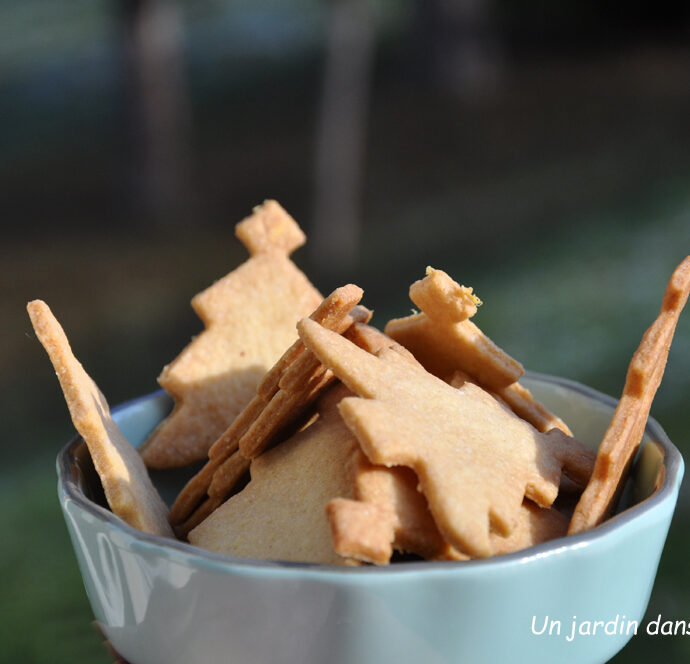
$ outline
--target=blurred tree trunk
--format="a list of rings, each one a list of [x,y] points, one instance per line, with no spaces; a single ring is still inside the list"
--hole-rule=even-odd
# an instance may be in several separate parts
[[[187,134],[189,123],[189,108],[183,74],[182,29],[178,6],[172,0],[118,0],[121,20],[121,31],[129,141],[129,186],[137,206],[156,224],[165,224],[183,221],[189,209]]]
[[[491,0],[416,0],[416,16],[415,27],[421,52],[420,58],[427,80],[444,91],[459,97],[469,98],[480,97],[494,92],[500,80],[502,57],[500,43],[493,18]]]
[[[370,82],[373,61],[375,33],[368,0],[335,0],[328,5],[326,51],[322,89],[317,121],[314,216],[309,245],[311,258],[315,268],[324,273],[342,276],[353,268],[357,258],[360,233],[360,210]]]

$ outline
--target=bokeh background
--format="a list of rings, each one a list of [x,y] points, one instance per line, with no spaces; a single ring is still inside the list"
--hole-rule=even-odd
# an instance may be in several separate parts
[[[30,327],[24,303],[38,296],[49,303],[67,331],[77,355],[113,404],[153,390],[158,373],[202,327],[189,306],[190,297],[244,260],[232,227],[264,198],[275,197],[298,219],[310,237],[294,258],[323,292],[350,280],[362,286],[377,323],[409,312],[408,287],[430,263],[474,288],[485,302],[476,322],[529,369],[566,376],[618,396],[629,358],[658,309],[667,277],[690,249],[690,4],[661,0],[654,3],[517,0],[276,0],[258,3],[245,0],[64,0],[58,3],[0,1],[0,311],[0,441],[0,662],[110,662],[96,631],[56,499],[54,457],[73,432],[52,370]],[[683,488],[647,615],[690,621],[690,492]],[[690,311],[681,320],[653,412],[684,453],[690,452]],[[614,661],[623,664],[649,661],[686,662],[690,656],[687,637],[638,637]]]

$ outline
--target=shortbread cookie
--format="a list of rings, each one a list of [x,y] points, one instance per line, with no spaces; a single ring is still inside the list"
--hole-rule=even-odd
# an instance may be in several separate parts
[[[355,499],[337,498],[329,502],[327,511],[335,549],[340,555],[366,562],[381,565],[389,563],[394,550],[416,554],[428,560],[468,560],[470,556],[451,546],[444,538],[436,526],[424,496],[418,489],[419,480],[411,469],[403,466],[388,468],[371,464],[362,452],[355,455]],[[565,535],[569,518],[552,508],[541,508],[525,499],[518,513],[516,525],[508,537],[504,537],[492,532],[490,536],[492,556],[521,550]]]
[[[388,564],[394,550],[418,555],[426,559],[437,560],[458,560],[468,558],[447,543],[436,526],[430,513],[424,496],[417,490],[418,480],[413,470],[402,466],[389,468],[373,465],[359,449],[353,462],[354,499],[342,495],[330,501],[326,507],[335,551],[342,556],[380,565]]]
[[[298,561],[341,565],[355,562],[335,554],[325,510],[326,505],[334,496],[352,496],[352,473],[349,465],[359,445],[339,414],[336,404],[348,393],[342,385],[336,385],[319,400],[318,417],[312,424],[251,462],[251,480],[243,490],[231,497],[210,516],[188,534],[189,541],[196,546],[216,552],[238,557]]]
[[[173,533],[168,523],[166,506],[151,482],[144,464],[139,454],[126,439],[112,419],[107,401],[96,385],[73,354],[67,338],[62,328],[46,304],[38,299],[29,303],[27,308],[37,337],[47,352],[56,372],[75,427],[86,443],[96,471],[100,478],[107,501],[113,513],[135,528],[150,534],[172,537]]]
[[[299,319],[310,314],[322,300],[322,296],[288,257],[289,253],[304,242],[304,236],[294,220],[274,201],[267,201],[236,227],[236,233],[252,254],[246,262],[193,298],[192,305],[206,327],[159,376],[159,383],[175,400],[174,410],[156,429],[142,448],[142,456],[149,467],[162,468],[182,466],[204,458],[210,446],[227,428],[253,397],[266,372],[296,338],[295,325]]]
[[[562,468],[567,467],[571,477],[591,473],[590,459],[578,456],[568,437],[558,429],[542,434],[499,404],[491,395],[472,383],[456,389],[430,374],[421,371],[394,351],[384,349],[377,358],[307,318],[298,323],[299,335],[307,347],[353,392],[362,398],[344,398],[339,405],[340,412],[372,463],[385,466],[402,465],[414,469],[437,526],[447,541],[459,550],[478,557],[491,556],[490,529],[508,536],[516,525],[523,498],[527,497],[543,507],[549,507],[557,495]]]
[[[458,371],[471,377],[472,381],[498,396],[518,415],[532,424],[543,433],[552,428],[559,428],[567,434],[573,434],[564,422],[534,399],[529,390],[517,382],[523,372],[522,366],[490,340],[469,318],[475,314],[481,302],[470,288],[458,284],[444,272],[428,267],[425,278],[412,284],[409,290],[410,298],[423,312],[408,317],[389,321],[385,329],[387,334],[407,348],[428,371],[449,382]]]
[[[568,534],[579,533],[594,527],[603,521],[613,509],[623,485],[633,458],[641,442],[654,396],[661,382],[678,318],[687,301],[690,290],[690,255],[674,271],[667,285],[658,317],[646,332],[629,365],[624,390],[609,426],[599,447],[592,476],[576,507],[569,526]]]
[[[332,373],[326,370],[298,339],[283,354],[267,373],[257,389],[256,395],[209,450],[209,459],[206,465],[184,488],[177,498],[171,512],[171,522],[175,525],[178,535],[183,536],[226,500],[238,480],[249,465],[249,459],[259,455],[287,427],[304,416],[309,407],[334,379]],[[312,319],[340,333],[345,331],[355,322],[369,320],[371,313],[365,308],[357,305],[362,296],[362,290],[354,285],[348,285],[337,289],[321,302],[312,314]]]

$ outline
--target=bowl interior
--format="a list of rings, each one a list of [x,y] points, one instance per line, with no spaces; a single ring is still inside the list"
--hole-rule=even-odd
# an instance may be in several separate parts
[[[532,392],[536,398],[568,423],[576,437],[593,449],[597,447],[607,427],[616,404],[616,400],[577,383],[554,377],[528,374],[522,381]],[[655,493],[676,481],[677,469],[682,463],[679,453],[656,422],[650,418],[644,438],[618,505],[616,514],[637,506]],[[160,420],[172,409],[172,399],[162,391],[121,405],[113,409],[113,417],[125,435],[135,447],[140,446]],[[62,482],[70,483],[84,499],[108,510],[102,487],[85,444],[78,436],[63,449],[58,458],[58,467]],[[193,476],[204,463],[182,469],[151,472],[152,480],[166,502],[170,505],[189,478]]]

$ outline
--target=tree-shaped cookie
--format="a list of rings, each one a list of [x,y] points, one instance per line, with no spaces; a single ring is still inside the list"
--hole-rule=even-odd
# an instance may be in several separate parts
[[[449,382],[457,371],[470,375],[472,380],[496,395],[517,414],[544,433],[555,426],[571,436],[571,431],[563,421],[534,399],[529,391],[517,381],[523,374],[522,366],[486,336],[471,320],[481,302],[471,289],[457,283],[445,272],[428,267],[425,278],[413,283],[409,290],[410,299],[423,311],[407,317],[389,321],[385,328],[386,334],[406,347],[427,370]]]
[[[415,554],[429,560],[458,560],[468,558],[447,543],[436,526],[430,513],[424,496],[417,490],[418,480],[411,468],[401,467],[388,468],[372,464],[359,448],[354,456],[353,465],[354,498],[347,498],[345,493],[330,501],[326,510],[331,529],[335,551],[342,556],[380,565],[389,563],[393,550]]]
[[[371,464],[362,452],[357,452],[354,465],[355,499],[339,497],[328,502],[327,511],[335,550],[342,556],[380,565],[388,563],[394,550],[416,554],[429,560],[468,560],[469,556],[452,547],[440,533],[429,510],[425,497],[418,489],[418,478],[411,469],[403,466],[388,468]],[[524,549],[565,535],[568,525],[568,518],[553,508],[541,508],[525,498],[519,510],[516,525],[507,537],[491,532],[490,542],[493,555],[504,554]]]
[[[326,503],[335,496],[350,496],[352,491],[352,476],[350,463],[358,447],[357,441],[338,413],[337,404],[349,392],[339,383],[322,396],[317,407],[318,419],[299,432],[252,461],[250,468],[251,480],[243,490],[230,498],[188,534],[189,541],[196,546],[224,554],[252,558],[287,560],[333,564],[345,564],[349,561],[335,553],[325,512]]]
[[[557,495],[561,471],[565,466],[573,477],[587,476],[591,470],[591,457],[582,458],[568,436],[558,429],[543,434],[514,414],[481,388],[469,382],[460,388],[454,388],[418,367],[395,351],[383,349],[377,358],[307,318],[297,325],[304,344],[357,396],[343,399],[339,406],[342,417],[358,439],[363,450],[372,463],[387,466],[402,465],[414,469],[438,529],[451,545],[472,556],[491,556],[490,533],[492,529],[508,536],[518,522],[519,511],[525,496],[544,508],[550,506]]]
[[[322,300],[322,296],[289,258],[289,254],[304,242],[304,235],[294,220],[274,201],[267,201],[236,227],[236,233],[252,255],[247,261],[192,299],[192,306],[206,327],[159,376],[159,384],[176,399],[174,410],[157,428],[142,448],[142,456],[148,466],[160,468],[182,466],[205,457],[209,448],[253,397],[265,373],[297,337],[294,325],[299,319],[310,314]]]
[[[428,371],[444,379],[458,369],[470,374],[488,389],[497,390],[507,386],[519,379],[524,372],[522,365],[511,357],[486,336],[470,319],[475,313],[481,301],[472,293],[472,289],[461,286],[454,281],[444,271],[427,268],[427,277],[410,285],[409,291],[411,300],[423,311],[404,318],[391,320],[385,327],[386,334],[410,350]]]
[[[267,373],[259,385],[255,396],[209,450],[209,461],[186,485],[176,499],[171,511],[170,520],[179,535],[185,535],[209,515],[228,498],[237,482],[249,466],[249,459],[257,456],[290,426],[304,417],[312,404],[335,378],[304,346],[298,338]],[[346,331],[357,321],[368,320],[372,312],[357,304],[364,293],[358,286],[350,284],[335,290],[321,302],[310,317],[318,323],[339,333]]]

